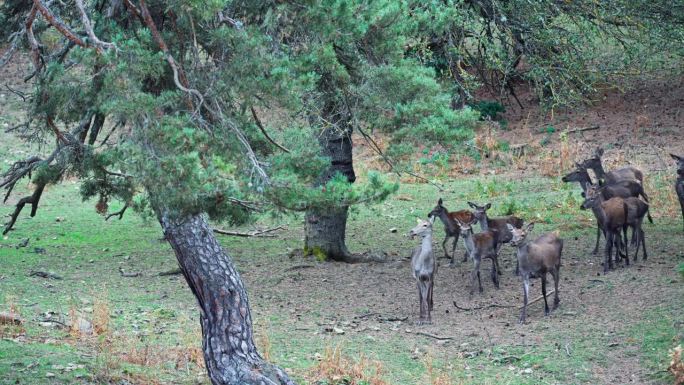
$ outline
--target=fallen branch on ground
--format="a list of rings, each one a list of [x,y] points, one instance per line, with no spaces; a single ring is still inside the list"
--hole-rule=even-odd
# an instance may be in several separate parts
[[[164,276],[177,275],[182,274],[182,272],[180,268],[177,268],[175,269],[163,272],[158,273],[159,276]]]
[[[216,228],[213,229],[214,232],[219,234],[232,236],[245,237],[274,237],[277,235],[266,234],[280,229],[285,229],[284,225],[273,228],[264,230],[257,230],[249,232],[245,232],[229,231]]]
[[[55,274],[51,272],[35,271],[31,271],[28,276],[36,276],[44,278],[50,278],[58,280],[62,280],[62,277]]]
[[[568,131],[568,133],[582,132],[584,131],[595,130],[600,128],[600,126],[598,125],[593,125],[595,126],[591,126],[573,129]]]
[[[528,306],[529,305],[538,301],[544,298],[544,295],[541,295],[533,300],[528,302]],[[555,289],[554,289],[547,293],[547,296],[549,296],[554,293],[555,293]],[[524,306],[520,306],[519,309],[520,310],[522,310]]]
[[[450,340],[455,338],[451,336],[439,336],[426,332],[420,331],[416,331],[415,334],[425,336],[439,340]]]
[[[132,272],[126,273],[120,266],[119,269],[118,269],[122,277],[137,277],[143,275],[139,272]]]

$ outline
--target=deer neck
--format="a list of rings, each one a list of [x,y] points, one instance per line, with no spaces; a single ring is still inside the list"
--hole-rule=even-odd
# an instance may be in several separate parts
[[[461,234],[464,240],[464,241],[466,248],[469,252],[475,248],[475,246],[472,228],[471,229],[465,230],[461,230]]]
[[[528,255],[528,251],[529,241],[525,241],[523,242],[517,246],[517,256],[519,260],[522,259],[526,259]]]
[[[489,229],[489,219],[486,213],[483,215],[483,219],[484,220],[480,221],[481,230],[484,231],[488,231]]]
[[[583,191],[586,193],[586,192],[588,189],[588,187],[592,185],[591,181],[586,178],[583,179],[579,181],[579,182]],[[588,175],[587,176],[588,178]]]
[[[596,177],[600,179],[604,179],[606,174],[604,169],[602,165],[602,162],[599,158],[599,160],[594,168],[594,172],[596,173]]]
[[[449,216],[446,210],[441,210],[443,211],[440,211],[439,217],[442,222],[447,229],[448,229],[449,233],[453,233],[457,230],[456,226],[457,226]]]
[[[432,234],[433,233],[429,232],[422,237],[421,246],[421,252],[423,253],[429,250],[431,250],[432,246]]]

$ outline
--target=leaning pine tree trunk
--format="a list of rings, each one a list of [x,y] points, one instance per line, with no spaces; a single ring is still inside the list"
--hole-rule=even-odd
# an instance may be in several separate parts
[[[258,353],[253,341],[252,322],[247,294],[239,274],[233,265],[231,257],[222,249],[203,215],[191,215],[177,221],[164,215],[159,216],[165,237],[174,249],[181,270],[189,286],[199,303],[203,340],[203,352],[209,377],[214,385],[295,385],[282,369],[264,360]]]
[[[305,225],[305,252],[320,258],[346,262],[356,262],[355,258],[348,250],[345,243],[345,235],[348,213],[348,206],[341,206],[322,209],[314,209],[307,211]],[[356,178],[353,167],[351,129],[348,123],[348,119],[330,113],[324,115],[328,121],[338,123],[327,126],[319,137],[319,141],[324,155],[330,158],[331,164],[319,179],[319,185],[325,184],[337,173],[344,175],[351,184]],[[327,106],[327,110],[332,110],[332,106]]]

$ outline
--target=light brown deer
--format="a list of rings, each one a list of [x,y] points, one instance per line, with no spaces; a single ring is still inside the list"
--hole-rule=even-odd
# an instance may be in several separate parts
[[[496,288],[499,288],[499,283],[497,271],[498,267],[498,261],[496,237],[493,231],[485,231],[475,234],[472,227],[476,223],[476,219],[465,222],[457,218],[456,222],[460,228],[461,233],[464,239],[465,247],[474,264],[474,268],[471,274],[471,286],[470,295],[474,293],[475,278],[477,278],[479,290],[482,294],[483,288],[481,282],[480,271],[481,259],[488,258],[492,260],[491,278]]]
[[[450,265],[454,266],[455,258],[455,250],[459,239],[460,229],[456,222],[456,218],[458,218],[465,222],[472,220],[474,217],[473,213],[467,210],[462,210],[451,212],[444,207],[442,198],[439,198],[437,204],[429,214],[428,212],[428,218],[432,217],[436,217],[440,219],[444,226],[446,235],[442,244],[444,255],[451,260]],[[452,237],[454,238],[452,246],[452,254],[450,257],[446,247],[448,239]],[[467,262],[468,253],[465,252],[463,262]]]
[[[429,221],[418,220],[417,226],[410,230],[409,235],[412,239],[417,236],[421,237],[421,245],[416,247],[412,253],[411,264],[413,272],[413,276],[417,282],[420,305],[419,325],[432,323],[431,314],[433,306],[433,295],[434,277],[437,272],[437,266],[432,247],[432,226],[434,217]]]
[[[550,312],[547,301],[546,282],[547,273],[551,273],[554,280],[555,292],[554,298],[553,311],[557,308],[560,302],[559,295],[559,272],[561,264],[561,258],[563,246],[563,240],[559,238],[557,233],[547,233],[542,235],[533,241],[525,241],[534,226],[533,222],[523,228],[517,229],[509,224],[508,228],[512,235],[511,245],[517,248],[517,256],[520,273],[521,278],[523,282],[523,292],[524,296],[522,312],[519,321],[522,325],[525,321],[529,294],[530,278],[538,277],[541,278],[542,294],[544,299],[545,309],[545,315],[549,316]]]
[[[604,267],[604,273],[607,273],[608,269],[613,269],[613,261],[611,257],[614,245],[616,247],[616,260],[619,260],[619,255],[622,244],[622,238],[620,232],[621,228],[626,237],[626,228],[628,216],[628,207],[623,198],[615,197],[605,200],[602,195],[600,189],[596,186],[590,186],[584,194],[585,200],[579,208],[584,209],[591,208],[606,237],[606,241]],[[625,246],[625,258],[629,258],[627,249]]]

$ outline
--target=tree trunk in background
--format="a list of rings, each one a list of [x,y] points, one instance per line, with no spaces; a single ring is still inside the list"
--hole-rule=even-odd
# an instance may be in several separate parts
[[[180,220],[174,220],[165,215],[160,215],[159,219],[165,236],[175,252],[181,270],[189,286],[199,303],[203,340],[203,352],[209,377],[214,385],[294,385],[282,369],[263,360],[254,345],[252,323],[247,293],[230,257],[222,248],[215,237],[204,216],[200,215],[189,216]]]
[[[307,211],[306,215],[305,230],[305,253],[314,255],[320,258],[328,258],[336,261],[355,262],[356,260],[347,249],[345,242],[345,235],[348,212],[348,206],[341,206]],[[349,114],[334,101],[329,101],[323,110],[323,116],[329,123],[319,137],[319,141],[323,154],[331,159],[331,166],[319,177],[318,185],[326,184],[337,172],[345,176],[349,182],[353,183],[356,178],[353,166],[352,151],[352,141],[351,137],[352,129],[349,122],[350,118]]]

